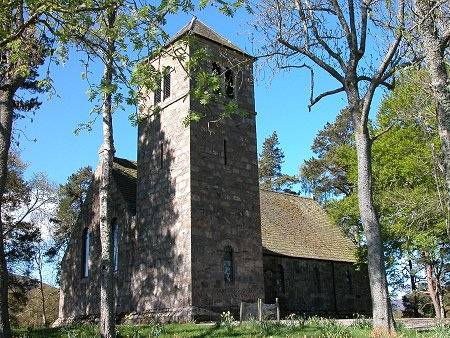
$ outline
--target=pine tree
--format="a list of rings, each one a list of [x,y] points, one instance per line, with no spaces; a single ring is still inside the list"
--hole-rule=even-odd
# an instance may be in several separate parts
[[[282,174],[281,170],[281,166],[284,161],[285,156],[282,149],[279,146],[279,142],[277,132],[275,131],[268,137],[264,140],[263,149],[259,156],[258,167],[259,165],[259,180],[261,188],[276,191],[290,191],[292,185],[298,182],[298,177]],[[283,190],[282,187],[286,187]]]

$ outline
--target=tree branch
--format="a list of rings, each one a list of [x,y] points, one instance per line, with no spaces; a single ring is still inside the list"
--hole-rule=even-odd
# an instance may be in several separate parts
[[[334,52],[323,39],[321,35],[319,33],[315,24],[315,19],[312,13],[313,13],[313,9],[309,3],[307,2],[308,6],[308,10],[310,13],[310,17],[311,25],[314,36],[319,44],[321,45],[328,54],[331,57],[337,61],[341,67],[342,70],[345,70],[346,68],[344,60],[340,57],[339,53]],[[307,49],[308,51],[309,53],[309,49]]]
[[[39,17],[44,11],[47,7],[46,3],[37,8],[35,12],[29,16],[27,20],[17,28],[15,33],[12,34],[8,37],[0,41],[0,48],[1,48],[5,46],[9,43],[20,37],[25,30],[27,28],[33,24],[37,22],[36,21]]]
[[[335,94],[341,92],[345,91],[345,89],[344,87],[340,87],[340,88],[322,93],[319,95],[313,100],[311,102],[308,106],[308,110],[310,111],[312,106],[318,102],[323,98],[327,96]]]
[[[373,137],[371,139],[372,144],[373,142],[384,134],[386,133],[393,128],[394,124],[395,123],[393,123],[388,126],[388,127],[381,131]]]
[[[361,34],[360,45],[358,50],[357,61],[361,59],[365,52],[367,35],[367,26],[368,16],[367,16],[370,4],[371,4],[372,0],[366,0],[362,3],[364,4],[361,8]]]
[[[344,79],[336,70],[321,59],[315,55],[310,52],[310,51],[300,47],[293,45],[281,37],[280,36],[277,40],[277,41],[286,47],[294,51],[296,51],[304,55],[310,59],[314,62],[320,67],[326,71],[339,82],[343,84],[344,83]]]
[[[312,67],[304,63],[305,64],[299,65],[291,65],[279,67],[282,69],[297,68],[308,68],[310,72],[310,84],[311,82],[310,91],[310,100],[311,104],[313,102],[314,92],[314,71]]]
[[[385,74],[387,69],[395,55],[398,49],[398,47],[403,37],[404,25],[404,18],[405,0],[399,0],[398,18],[398,22],[397,33],[392,44],[391,44],[382,61],[378,69],[374,75],[364,98],[363,102],[362,111],[362,124],[365,125],[367,124],[368,116],[372,100],[377,86],[387,80],[383,77]]]
[[[384,86],[385,87],[390,90],[393,90],[395,85],[394,86],[394,82],[390,83],[386,81],[383,81],[379,83],[379,84]],[[368,76],[359,76],[357,79],[358,83],[360,81],[364,81],[371,82],[372,80],[372,78]],[[391,75],[387,77],[389,78],[392,74]]]

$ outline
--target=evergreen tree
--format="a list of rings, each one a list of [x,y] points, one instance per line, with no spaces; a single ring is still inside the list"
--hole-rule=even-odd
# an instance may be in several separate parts
[[[61,253],[65,250],[71,235],[74,226],[86,197],[89,188],[92,181],[93,173],[91,166],[87,166],[79,169],[77,172],[68,177],[67,182],[59,186],[58,193],[58,204],[55,217],[51,220],[53,224],[52,229],[51,229],[54,241],[54,245],[48,249],[47,255],[54,261],[59,262],[61,258]]]
[[[259,156],[258,167],[259,165],[259,180],[261,188],[276,191],[290,191],[292,185],[298,182],[298,177],[288,175],[281,172],[281,166],[284,161],[285,156],[282,149],[279,146],[279,142],[277,132],[275,131],[268,137],[264,140],[263,149]]]

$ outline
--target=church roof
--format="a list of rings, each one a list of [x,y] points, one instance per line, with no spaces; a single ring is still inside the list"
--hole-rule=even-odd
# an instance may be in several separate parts
[[[355,262],[354,252],[355,248],[352,242],[344,236],[338,227],[332,224],[322,207],[315,200],[291,194],[262,190],[260,192],[263,252],[278,255],[336,261]]]
[[[200,36],[214,42],[231,49],[248,56],[250,56],[249,54],[235,45],[230,41],[219,34],[199,20],[195,17],[193,17],[192,20],[173,36],[167,43],[168,45],[178,40],[182,37],[187,34],[192,34]]]
[[[129,210],[134,214],[136,213],[136,189],[137,169],[137,165],[135,161],[131,161],[123,158],[114,157],[113,164],[113,173],[112,171],[113,178],[117,185],[119,190],[128,206]]]
[[[264,190],[260,190],[260,200],[262,231],[262,242],[264,253],[301,258],[351,262],[355,262],[354,250],[355,248],[351,241],[342,234],[338,227],[333,225],[320,205],[314,200],[295,195]],[[137,164],[133,161],[115,157],[113,167],[113,177],[131,212],[136,214],[136,192]]]

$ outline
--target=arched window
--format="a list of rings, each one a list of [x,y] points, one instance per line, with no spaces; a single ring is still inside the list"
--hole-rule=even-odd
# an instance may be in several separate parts
[[[346,279],[348,287],[350,294],[353,294],[353,291],[352,278],[351,274],[349,270],[346,270]]]
[[[321,287],[320,272],[318,268],[316,267],[314,267],[314,281],[316,285],[315,284],[317,293],[321,293]]]
[[[275,279],[276,289],[278,294],[284,294],[285,292],[284,274],[284,270],[282,265],[280,263],[277,267],[277,268],[274,273],[275,275]]]
[[[90,233],[88,228],[87,227],[83,230],[82,237],[82,276],[83,278],[88,277],[89,267],[89,247]]]
[[[228,97],[233,98],[234,96],[234,79],[233,72],[231,69],[227,68],[227,69],[225,72],[225,93]]]
[[[155,105],[161,102],[162,97],[161,94],[161,89],[162,81],[160,77],[157,81],[157,87],[154,93],[154,101]]]
[[[224,279],[226,283],[233,283],[234,278],[233,269],[233,251],[231,247],[227,245],[224,249],[223,269],[224,271]]]
[[[165,100],[169,98],[171,94],[171,76],[170,69],[163,77],[163,86],[164,84],[163,91],[163,99]]]
[[[118,269],[118,251],[119,231],[119,225],[117,220],[116,218],[113,222],[113,228],[112,226],[113,234],[113,261],[114,271],[116,272]]]

